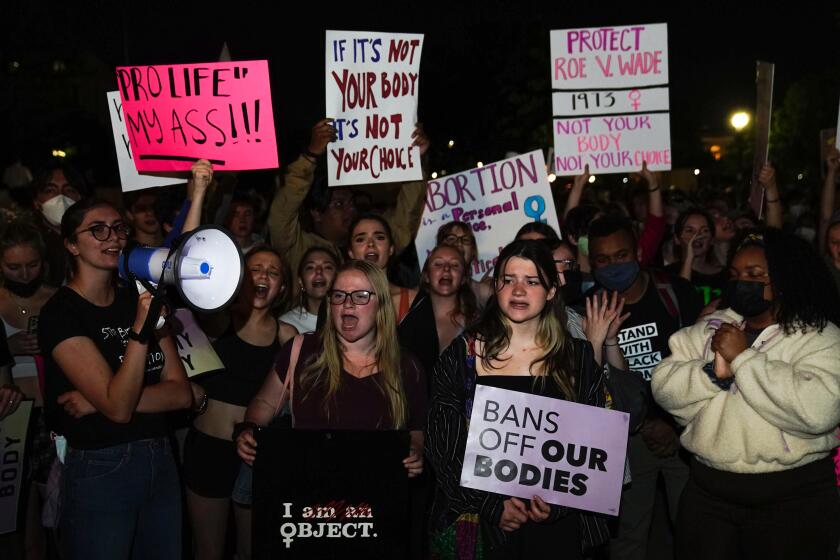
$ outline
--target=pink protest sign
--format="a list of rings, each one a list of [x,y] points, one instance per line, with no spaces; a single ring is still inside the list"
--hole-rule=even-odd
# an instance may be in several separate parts
[[[527,499],[538,496],[549,503],[612,515],[618,515],[629,427],[629,414],[545,397],[479,385],[476,389],[461,477],[461,486]]]
[[[188,170],[195,160],[202,158],[209,159],[217,170],[239,170],[275,168],[278,163],[267,60],[195,64],[117,67],[117,80],[135,165],[139,172]]]

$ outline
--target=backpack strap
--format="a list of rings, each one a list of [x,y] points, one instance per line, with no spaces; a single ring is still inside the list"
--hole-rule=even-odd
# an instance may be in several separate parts
[[[290,356],[289,364],[287,369],[280,400],[275,412],[275,416],[280,412],[288,399],[290,409],[292,418],[292,424],[294,424],[294,415],[292,406],[293,398],[294,376],[302,345],[303,339],[303,335],[296,335],[293,340]]]
[[[655,284],[656,289],[660,299],[668,312],[678,323],[677,328],[682,326],[681,314],[677,297],[673,289],[671,279],[668,274],[663,271],[651,269],[650,272]]]

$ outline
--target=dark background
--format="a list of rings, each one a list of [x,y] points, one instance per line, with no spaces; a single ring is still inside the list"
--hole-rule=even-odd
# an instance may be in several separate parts
[[[181,4],[174,2],[30,2],[7,0],[0,8],[0,165],[20,156],[34,170],[60,148],[82,168],[90,169],[96,185],[117,184],[116,164],[104,92],[115,89],[114,66],[216,61],[225,41],[234,60],[269,59],[281,164],[295,157],[306,141],[310,126],[324,114],[324,29],[425,33],[420,82],[419,115],[433,141],[431,168],[453,172],[502,158],[507,151],[521,152],[551,146],[549,29],[668,22],[672,144],[675,167],[716,167],[717,173],[702,177],[720,182],[737,181],[750,160],[751,129],[744,130],[740,155],[714,163],[703,147],[703,137],[732,134],[726,120],[734,109],[753,109],[756,59],[777,63],[771,159],[776,162],[783,181],[792,181],[802,172],[808,188],[817,189],[819,173],[818,129],[836,126],[840,86],[840,5],[835,2],[741,3],[672,3],[670,8],[650,8],[638,3],[535,3],[494,1],[359,2],[336,5],[314,1]],[[445,147],[449,138],[456,141],[454,149]]]

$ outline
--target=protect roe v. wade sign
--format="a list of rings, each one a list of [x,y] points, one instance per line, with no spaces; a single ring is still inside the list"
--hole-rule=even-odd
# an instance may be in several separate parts
[[[552,97],[555,150],[554,169],[558,175],[580,174],[587,163],[592,173],[617,173],[639,170],[645,161],[651,170],[671,170],[671,160],[668,75],[667,23],[616,27],[556,30],[550,34],[552,87],[556,90]]]
[[[274,168],[278,163],[267,60],[174,65],[117,67],[117,79],[125,123],[128,133],[135,166],[139,172],[189,170],[195,160],[202,158],[209,159],[217,170],[240,170]]]
[[[411,137],[416,124],[419,89],[419,68],[424,35],[370,32],[326,31],[326,113],[332,118],[337,134],[337,140],[329,145],[327,157],[329,186],[336,186],[423,179],[419,149],[411,146],[413,141]]]
[[[527,499],[538,495],[546,502],[594,512],[618,515],[629,426],[629,414],[538,396],[480,385],[476,387],[461,478],[461,486]]]

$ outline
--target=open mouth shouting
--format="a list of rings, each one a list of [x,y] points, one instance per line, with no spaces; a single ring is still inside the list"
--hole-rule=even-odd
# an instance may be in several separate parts
[[[352,313],[342,312],[340,318],[341,316],[341,330],[345,332],[352,331],[355,329],[358,324],[359,320],[357,316]]]
[[[262,283],[257,283],[254,287],[255,295],[260,298],[267,298],[269,291],[269,285]]]
[[[373,264],[378,264],[380,256],[378,252],[374,251],[367,251],[364,255],[364,260]]]

